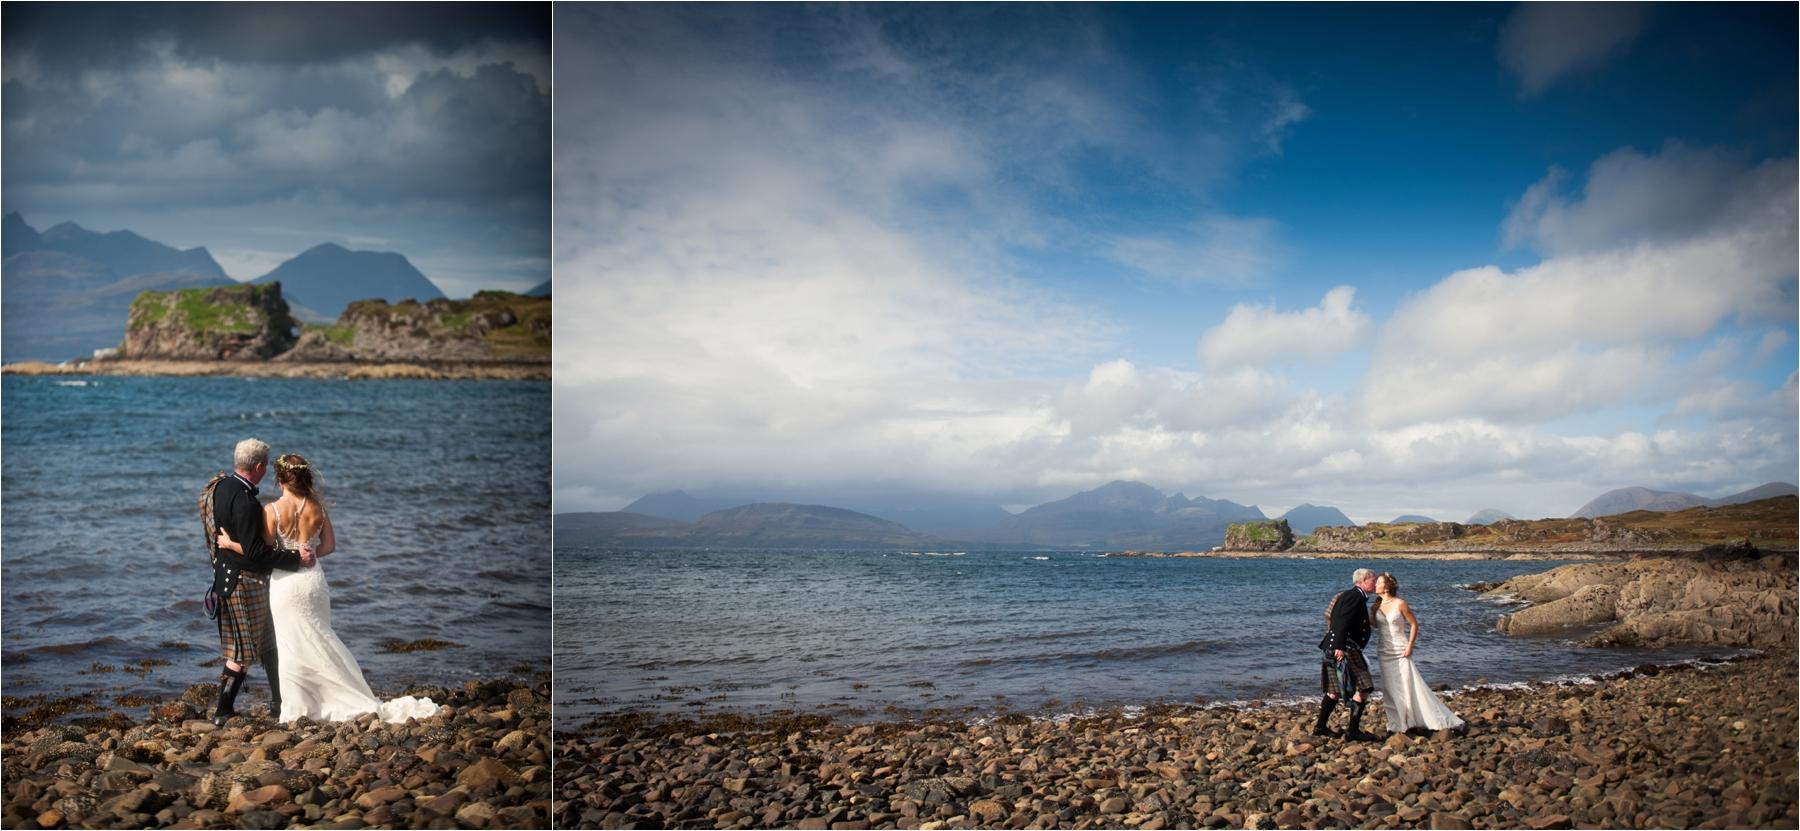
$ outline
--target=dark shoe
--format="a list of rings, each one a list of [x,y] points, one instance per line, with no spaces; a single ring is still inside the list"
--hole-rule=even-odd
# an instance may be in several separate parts
[[[1330,729],[1328,723],[1330,716],[1337,704],[1337,699],[1328,696],[1323,698],[1320,710],[1311,734],[1315,736],[1336,738],[1340,734]]]
[[[1345,733],[1345,738],[1350,741],[1365,742],[1381,742],[1383,738],[1361,731],[1360,723],[1367,706],[1366,702],[1352,700],[1349,705],[1350,724]]]
[[[223,670],[220,679],[220,689],[218,703],[212,721],[216,726],[224,727],[229,719],[237,715],[234,708],[236,698],[246,677],[245,671],[241,670],[234,672],[228,668]]]

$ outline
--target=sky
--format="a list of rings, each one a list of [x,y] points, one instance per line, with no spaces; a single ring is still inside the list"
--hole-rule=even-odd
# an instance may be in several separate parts
[[[1122,479],[1260,506],[1271,515],[1303,502],[1338,506],[1359,523],[1411,513],[1458,521],[1489,507],[1527,518],[1566,515],[1607,489],[1641,486],[1718,496],[1796,475],[1796,7],[1747,5],[1155,6],[558,6],[555,11],[554,264],[563,329],[555,356],[556,511],[615,510],[652,491],[815,498],[868,489],[949,494],[1019,509]]]
[[[181,249],[204,245],[231,278],[252,280],[308,248],[331,241],[353,249],[400,252],[452,298],[486,288],[527,290],[550,277],[550,16],[548,4],[453,4],[422,13],[419,6],[379,4],[10,4],[5,5],[0,71],[4,151],[0,201],[40,231],[67,220],[96,231],[128,230]]]

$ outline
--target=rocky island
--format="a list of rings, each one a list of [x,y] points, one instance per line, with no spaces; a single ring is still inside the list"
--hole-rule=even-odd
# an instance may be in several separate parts
[[[353,303],[330,325],[303,324],[294,318],[277,282],[142,292],[132,303],[122,344],[112,350],[100,350],[92,360],[60,364],[26,363],[6,365],[8,374],[191,375],[352,378],[472,378],[549,379],[551,340],[551,299],[485,290],[466,300],[433,299],[427,302],[366,300]]]

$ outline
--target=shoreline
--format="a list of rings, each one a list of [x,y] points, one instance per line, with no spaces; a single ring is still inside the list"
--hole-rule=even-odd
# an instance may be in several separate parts
[[[1108,558],[1207,558],[1230,559],[1332,559],[1460,560],[1573,561],[1620,562],[1643,558],[1698,556],[1709,550],[1712,546],[1686,546],[1666,548],[1599,549],[1559,549],[1547,547],[1521,547],[1501,549],[1431,549],[1409,550],[1373,549],[1330,551],[1301,550],[1269,551],[1228,550],[1205,552],[1164,552],[1136,551],[1106,552]],[[1792,556],[1800,552],[1795,549],[1761,548],[1765,553]]]
[[[0,374],[27,376],[89,375],[123,377],[230,377],[368,380],[550,380],[552,365],[548,362],[468,362],[422,361],[358,362],[110,360],[87,360],[61,363],[26,361],[0,366]]]
[[[1796,819],[1796,655],[1787,650],[1705,665],[1647,666],[1591,681],[1555,681],[1481,687],[1453,694],[1445,702],[1469,723],[1465,734],[1396,735],[1368,745],[1310,736],[1316,703],[1159,705],[1049,720],[1013,714],[973,722],[920,720],[843,724],[808,715],[667,717],[623,714],[557,735],[558,827],[1038,828],[1321,827],[1793,827]],[[1378,700],[1363,721],[1365,730],[1384,734],[1385,714]]]
[[[194,684],[183,697],[158,704],[148,718],[112,717],[7,729],[4,746],[7,787],[3,812],[5,828],[110,827],[206,828],[215,827],[283,828],[289,825],[514,828],[549,827],[551,798],[550,689],[549,682],[470,681],[457,688],[412,687],[406,693],[430,696],[443,707],[438,716],[402,724],[383,724],[371,714],[349,722],[274,721],[261,703],[220,729],[203,718],[217,685]]]

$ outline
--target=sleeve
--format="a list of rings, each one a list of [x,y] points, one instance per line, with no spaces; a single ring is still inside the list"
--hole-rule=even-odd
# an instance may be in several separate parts
[[[247,491],[238,491],[232,498],[229,515],[231,536],[244,548],[242,556],[243,567],[255,571],[278,569],[297,572],[302,566],[297,552],[268,545],[263,538],[262,507]]]
[[[1332,617],[1330,625],[1329,643],[1327,648],[1334,651],[1343,648],[1348,639],[1348,630],[1351,623],[1353,604],[1345,602],[1342,593],[1334,600]]]

